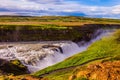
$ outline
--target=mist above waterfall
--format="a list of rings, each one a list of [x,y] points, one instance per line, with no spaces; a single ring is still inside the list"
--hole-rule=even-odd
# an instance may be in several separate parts
[[[97,30],[92,36],[92,39],[91,40],[86,42],[86,41],[83,40],[76,43],[71,41],[56,41],[40,42],[28,42],[18,43],[20,42],[14,43],[1,43],[0,46],[0,58],[4,59],[9,60],[19,59],[23,64],[27,66],[30,72],[34,72],[36,71],[52,65],[64,60],[65,59],[73,55],[81,52],[87,49],[88,46],[95,41],[100,39],[104,36],[108,35],[111,31],[114,31],[112,30],[106,30],[101,29]]]

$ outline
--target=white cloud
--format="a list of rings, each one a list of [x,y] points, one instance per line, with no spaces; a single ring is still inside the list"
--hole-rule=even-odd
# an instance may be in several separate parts
[[[39,3],[44,3],[45,4],[50,3],[48,4],[53,3],[59,3],[63,1],[64,0],[24,0],[22,1],[27,1]]]
[[[75,13],[75,12],[79,13],[83,13],[90,16],[102,16],[106,17],[104,16],[109,16],[111,17],[117,15],[118,18],[120,15],[120,5],[110,6],[112,7],[92,6],[84,5],[77,3],[67,2],[63,0],[42,0],[44,1],[38,0],[0,0],[0,8],[2,8],[10,10],[9,12],[4,12],[7,14],[11,14],[12,16],[12,12],[14,14],[32,15],[58,15],[56,14],[60,15],[58,13],[66,12],[69,13]],[[2,12],[0,12],[0,15],[4,13]],[[59,3],[61,4],[58,4]]]
[[[0,12],[0,15],[19,15],[13,12]]]
[[[116,5],[118,6],[114,6],[112,10],[112,13],[115,14],[119,14],[120,16],[120,5]]]

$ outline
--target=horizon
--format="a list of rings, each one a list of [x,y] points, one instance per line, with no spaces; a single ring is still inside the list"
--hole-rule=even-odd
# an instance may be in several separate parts
[[[35,1],[29,0],[1,0],[0,3],[0,15],[3,16],[1,15],[7,16],[7,15],[11,16],[9,15],[16,16],[79,16],[95,18],[105,18],[120,19],[120,1],[116,0],[83,0],[85,1],[81,0],[46,0],[42,1],[38,0],[33,0]]]

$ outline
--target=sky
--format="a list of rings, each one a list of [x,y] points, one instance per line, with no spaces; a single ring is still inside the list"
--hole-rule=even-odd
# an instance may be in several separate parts
[[[94,17],[109,18],[113,18],[120,19],[120,0],[0,0],[0,15],[13,15],[30,16],[81,16]]]

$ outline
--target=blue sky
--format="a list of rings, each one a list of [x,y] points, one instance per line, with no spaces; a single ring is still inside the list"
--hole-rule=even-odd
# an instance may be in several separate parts
[[[81,4],[92,6],[110,6],[119,5],[120,3],[120,1],[118,0],[67,0],[70,1],[75,1]]]
[[[55,16],[59,15],[66,16],[64,15],[71,16],[69,15],[76,16],[81,16],[96,17],[113,18],[115,18],[120,19],[120,0],[0,0],[0,15],[16,15],[33,16],[42,16],[55,15]]]

